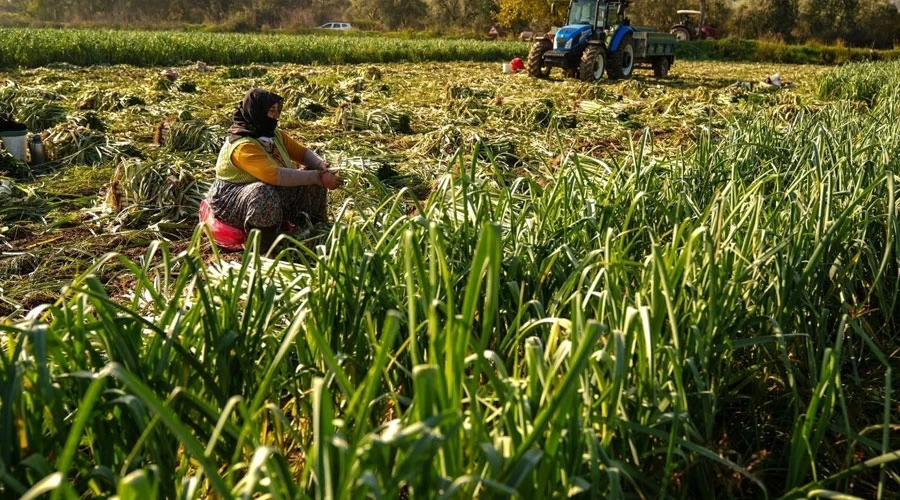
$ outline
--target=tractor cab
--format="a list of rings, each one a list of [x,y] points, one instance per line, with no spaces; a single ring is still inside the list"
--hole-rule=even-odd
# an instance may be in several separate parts
[[[571,0],[567,20],[567,25],[561,28],[556,32],[553,45],[555,50],[565,51],[582,48],[588,41],[600,39],[607,28],[611,25],[617,24],[616,16],[620,2],[611,3],[604,0]]]

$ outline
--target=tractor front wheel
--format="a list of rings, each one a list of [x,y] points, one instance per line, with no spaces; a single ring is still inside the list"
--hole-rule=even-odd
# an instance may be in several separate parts
[[[529,75],[536,78],[545,78],[549,77],[551,67],[545,65],[543,59],[544,54],[553,47],[551,43],[547,38],[542,38],[534,43],[529,53],[527,64],[527,70]]]
[[[616,51],[610,55],[607,73],[610,79],[626,79],[631,77],[634,69],[634,46],[631,33],[627,33],[622,38]]]
[[[588,45],[582,55],[579,68],[579,76],[582,81],[591,82],[601,79],[606,65],[605,48],[601,45]]]

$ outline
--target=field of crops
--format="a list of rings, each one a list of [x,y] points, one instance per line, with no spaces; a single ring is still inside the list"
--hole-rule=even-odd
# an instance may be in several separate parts
[[[507,60],[524,44],[515,42],[486,43],[473,40],[417,40],[368,36],[364,33],[287,35],[283,34],[251,35],[228,33],[199,33],[98,30],[0,29],[0,46],[6,47],[0,54],[0,67],[35,67],[60,62],[83,65],[96,64],[129,64],[141,66],[152,66],[201,59],[210,64],[248,64],[257,62],[307,64],[444,61],[484,61]]]
[[[900,404],[897,399],[900,244],[894,172],[900,167],[900,63],[877,63],[837,67],[682,62],[662,81],[641,70],[632,81],[585,84],[555,75],[549,82],[500,73],[500,63],[223,66],[193,61],[173,68],[181,76],[173,82],[157,75],[162,68],[49,66],[5,72],[0,107],[42,133],[53,162],[31,168],[0,152],[0,470],[0,497],[28,496],[150,498],[495,498],[836,498],[836,491],[863,498],[892,498],[900,488]],[[194,221],[234,104],[254,85],[274,90],[287,98],[282,127],[338,164],[349,183],[329,200],[333,225],[296,229],[272,257],[218,253]],[[776,71],[795,86],[776,90],[758,82]]]

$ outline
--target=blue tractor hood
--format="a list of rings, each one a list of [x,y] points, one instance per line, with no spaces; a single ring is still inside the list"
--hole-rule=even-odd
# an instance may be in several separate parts
[[[570,50],[579,47],[589,39],[592,31],[591,25],[570,25],[560,28],[557,32],[554,39],[554,48],[557,50]]]

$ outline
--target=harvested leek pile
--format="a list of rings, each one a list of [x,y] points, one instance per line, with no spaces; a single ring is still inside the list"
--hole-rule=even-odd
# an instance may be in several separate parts
[[[404,133],[412,133],[410,126],[411,120],[409,114],[389,107],[383,108],[366,109],[360,106],[345,104],[340,107],[336,115],[336,124],[344,130],[349,131],[355,131],[370,130],[381,134]]]
[[[464,133],[460,127],[453,125],[446,125],[424,134],[415,147],[415,151],[421,155],[433,158],[447,158],[453,156],[464,147],[467,141]]]
[[[477,156],[480,160],[490,163],[501,163],[507,166],[512,166],[518,163],[520,159],[517,155],[517,144],[518,140],[513,136],[504,134],[495,136],[484,136],[476,134],[473,139]]]
[[[188,79],[173,79],[162,77],[156,80],[152,87],[152,90],[161,91],[176,91],[186,93],[194,93],[198,91],[198,86],[195,81]]]
[[[479,99],[471,97],[464,97],[462,98],[448,100],[446,106],[448,118],[457,123],[472,126],[477,126],[485,123],[490,115],[490,113],[485,102]]]
[[[123,94],[114,90],[105,91],[100,89],[89,89],[81,94],[77,99],[75,105],[77,109],[82,110],[111,111],[115,111],[134,106],[143,105],[147,102],[141,97],[134,94]]]
[[[370,66],[360,70],[358,73],[361,77],[367,80],[374,81],[381,81],[383,78],[383,72],[378,67],[374,66]]]
[[[0,149],[0,176],[6,176],[14,178],[23,178],[31,175],[31,170],[27,164],[13,156],[10,152],[5,149]]]
[[[623,126],[630,129],[639,128],[643,125],[638,121],[637,116],[642,110],[635,105],[618,101],[609,103],[587,100],[579,102],[579,114],[584,120],[605,123],[615,121],[622,122]]]
[[[336,88],[330,85],[313,82],[309,82],[300,86],[295,93],[288,89],[287,94],[292,95],[297,94],[329,107],[336,107],[344,103],[354,101],[353,97],[344,90]],[[290,96],[282,94],[286,99]]]
[[[171,151],[192,152],[217,152],[220,147],[225,136],[225,131],[221,126],[208,124],[200,120],[190,118],[186,120],[178,120],[163,122],[158,125],[155,134],[154,143]]]
[[[9,85],[0,92],[0,112],[13,114],[18,122],[24,123],[30,131],[42,131],[66,120],[66,109],[59,103],[65,98],[54,92],[33,88],[24,88],[17,85]]]
[[[366,90],[368,86],[368,82],[363,78],[354,78],[340,82],[339,87],[342,91],[349,93],[358,93],[362,92]]]
[[[310,99],[300,97],[292,100],[289,106],[291,110],[287,115],[287,117],[297,120],[315,120],[320,118],[328,113],[328,108],[311,99]]]
[[[40,221],[50,208],[52,203],[45,196],[41,196],[36,190],[18,182],[7,179],[0,179],[0,226],[29,221]]]
[[[212,164],[189,157],[166,156],[156,160],[125,159],[119,163],[110,182],[104,189],[100,198],[102,211],[113,214],[111,226],[132,229],[162,224],[171,229],[187,229],[193,226],[200,202],[209,188]]]
[[[140,156],[140,151],[129,141],[115,141],[105,134],[89,128],[74,125],[67,122],[59,125],[50,130],[45,142],[54,160],[60,162],[79,164],[95,165],[125,156]]]
[[[328,107],[313,99],[306,96],[306,92],[290,88],[278,93],[284,98],[284,112],[282,117],[297,120],[315,120],[320,118],[328,113]]]
[[[264,76],[269,72],[268,68],[261,66],[251,65],[249,66],[232,66],[226,67],[221,73],[221,77],[229,79],[254,78]]]
[[[66,120],[66,111],[64,107],[57,102],[40,99],[26,99],[21,104],[16,107],[15,114],[17,120],[27,125],[30,131],[41,131],[52,127]]]
[[[455,82],[447,85],[445,92],[446,98],[449,100],[454,100],[470,98],[481,99],[494,99],[495,95],[494,91],[490,89],[478,88],[474,88]]]
[[[109,130],[109,126],[105,120],[101,118],[97,112],[93,111],[82,111],[71,114],[68,118],[71,123],[77,126],[88,128],[97,132],[106,132]]]
[[[519,98],[512,97],[508,98],[498,98],[496,102],[504,116],[515,123],[527,125],[534,127],[545,127],[549,126],[554,115],[554,103],[552,99],[546,98]]]

